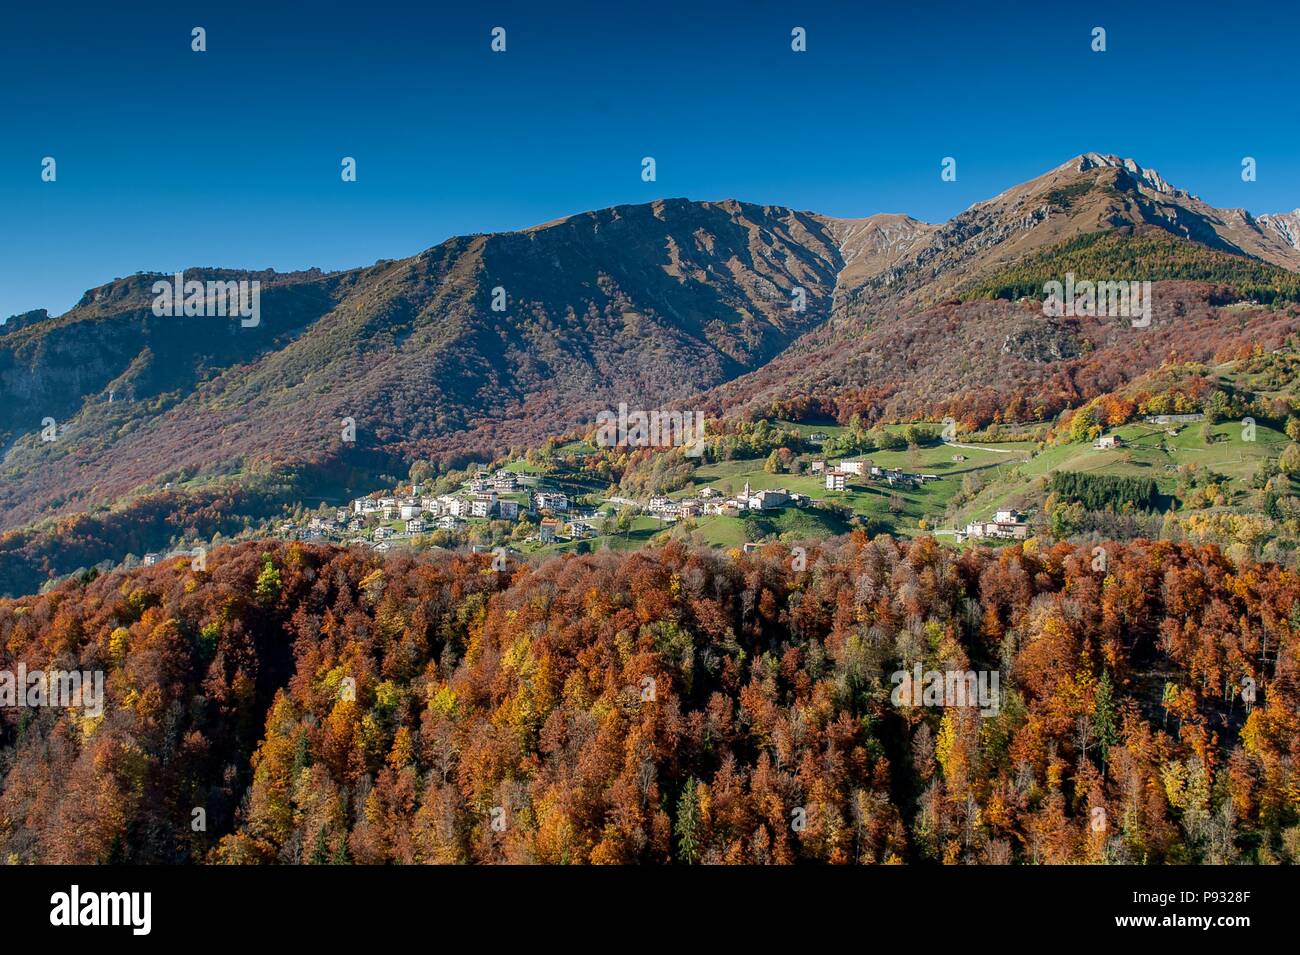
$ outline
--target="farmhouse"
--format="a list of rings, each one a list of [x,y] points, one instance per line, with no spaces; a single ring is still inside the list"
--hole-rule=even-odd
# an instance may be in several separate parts
[[[998,510],[992,521],[968,523],[964,532],[959,531],[956,536],[959,541],[970,538],[1026,539],[1029,528],[1025,516],[1015,509]]]
[[[904,472],[900,470],[886,467],[871,467],[870,472],[873,477],[886,481],[889,485],[894,486],[912,487],[921,482],[920,476]]]
[[[1118,435],[1113,433],[1101,435],[1094,441],[1094,448],[1099,449],[1112,449],[1123,445],[1123,439]]]

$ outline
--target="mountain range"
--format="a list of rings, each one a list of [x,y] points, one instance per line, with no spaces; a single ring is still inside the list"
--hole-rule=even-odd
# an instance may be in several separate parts
[[[1300,212],[1254,216],[1241,209],[1217,209],[1131,160],[1089,152],[936,225],[895,213],[850,220],[743,202],[670,199],[587,212],[515,232],[457,236],[415,256],[335,273],[188,269],[185,279],[261,282],[261,322],[244,328],[237,318],[154,316],[151,306],[157,273],[138,273],[91,290],[65,315],[31,311],[0,324],[0,532],[104,508],[166,490],[288,468],[328,475],[346,493],[357,475],[404,469],[416,459],[453,467],[591,428],[600,409],[692,404],[721,416],[802,403],[841,418],[856,412],[876,421],[952,413],[976,422],[1013,405],[1026,420],[1055,413],[1179,355],[1190,358],[1243,341],[1278,341],[1295,330],[1296,317],[1269,306],[1295,298],[1300,274]],[[1156,279],[1156,314],[1150,328],[1101,318],[1045,319],[1040,306],[1042,283],[1069,270],[1087,278]],[[355,423],[356,442],[342,440],[347,418]]]

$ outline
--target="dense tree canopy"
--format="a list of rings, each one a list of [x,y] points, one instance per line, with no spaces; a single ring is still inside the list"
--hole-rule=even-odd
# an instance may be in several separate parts
[[[314,546],[246,543],[214,551],[201,572],[182,560],[62,585],[43,595],[0,601],[0,668],[104,669],[107,701],[102,717],[56,708],[0,710],[0,858],[16,861],[719,863],[1300,861],[1299,577],[1270,565],[1236,567],[1214,548],[1162,542],[1109,545],[1103,555],[1066,545],[953,552],[926,538],[910,543],[856,534],[800,555],[779,544],[750,555],[670,547],[627,553],[604,551],[493,571],[490,555],[391,556]],[[898,671],[997,671],[1001,689],[997,711],[892,701]]]

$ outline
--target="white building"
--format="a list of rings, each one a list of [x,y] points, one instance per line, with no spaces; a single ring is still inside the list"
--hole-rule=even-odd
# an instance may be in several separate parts
[[[788,492],[784,489],[769,489],[756,492],[749,497],[749,508],[755,510],[764,510],[777,507],[787,503],[790,498]]]
[[[567,511],[569,507],[567,495],[562,492],[539,491],[533,493],[533,505],[535,509],[550,509],[556,511]]]
[[[967,525],[964,532],[957,532],[958,541],[969,538],[1026,539],[1029,528],[1026,518],[1021,512],[1011,509],[997,511],[992,521],[972,522]]]

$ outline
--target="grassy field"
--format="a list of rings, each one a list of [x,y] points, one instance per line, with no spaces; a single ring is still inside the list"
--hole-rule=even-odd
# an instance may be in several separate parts
[[[1174,498],[1178,488],[1180,468],[1193,465],[1230,479],[1235,487],[1246,488],[1254,474],[1269,458],[1276,458],[1289,441],[1283,433],[1265,425],[1255,425],[1254,440],[1245,440],[1245,432],[1240,422],[1226,422],[1211,426],[1215,441],[1207,444],[1203,436],[1203,424],[1196,422],[1181,426],[1154,425],[1142,422],[1111,429],[1123,439],[1123,447],[1102,450],[1094,448],[1091,442],[1078,442],[1048,447],[1028,461],[1002,473],[972,501],[958,510],[956,522],[959,526],[978,517],[988,517],[994,510],[1040,499],[1052,472],[1067,471],[1154,479],[1161,495]]]
[[[1180,466],[1194,465],[1239,481],[1249,479],[1266,459],[1278,457],[1288,440],[1284,434],[1263,425],[1256,425],[1253,441],[1243,440],[1243,428],[1239,422],[1225,422],[1212,427],[1215,443],[1207,444],[1202,435],[1202,425],[1197,422],[1179,429],[1142,423],[1125,425],[1113,430],[1125,441],[1122,447],[1104,450],[1094,449],[1090,443],[1077,443],[1049,448],[1020,469],[1025,478],[1031,478],[1058,470],[1154,478],[1163,494],[1173,494],[1178,482],[1177,473]]]
[[[934,474],[940,479],[912,489],[896,489],[874,481],[852,478],[846,491],[827,491],[822,475],[765,472],[763,459],[735,460],[704,465],[694,471],[691,484],[671,495],[678,498],[694,496],[702,486],[713,486],[727,495],[739,493],[748,480],[752,490],[780,488],[846,506],[853,513],[875,522],[890,524],[899,533],[916,533],[922,516],[932,520],[943,513],[951,498],[960,490],[963,477],[969,473],[1008,468],[1026,460],[1031,452],[1028,445],[993,445],[968,449],[939,444],[905,451],[878,451],[859,456],[876,466],[896,468],[912,473]],[[818,531],[810,527],[811,537],[843,532],[824,528]],[[709,531],[709,535],[733,540],[736,534]],[[741,522],[742,518],[718,518],[710,520]],[[958,454],[966,459],[959,462],[954,459]]]
[[[893,451],[878,451],[852,456],[875,465],[939,478],[912,488],[897,488],[865,478],[850,477],[846,491],[827,491],[823,477],[806,471],[810,462],[821,457],[816,451],[799,456],[804,473],[767,473],[764,458],[707,463],[693,470],[688,484],[670,495],[675,498],[693,497],[706,485],[733,497],[748,483],[753,491],[781,488],[845,508],[846,516],[828,509],[787,507],[735,517],[711,516],[673,526],[642,514],[627,534],[589,540],[590,548],[634,549],[656,540],[685,536],[698,543],[727,548],[772,538],[819,538],[840,534],[860,524],[906,536],[964,527],[971,520],[990,518],[997,509],[1016,508],[1033,512],[1041,507],[1051,475],[1060,470],[1155,479],[1160,495],[1174,500],[1187,465],[1229,480],[1234,488],[1245,489],[1268,458],[1276,459],[1288,442],[1283,432],[1258,424],[1250,441],[1239,422],[1226,422],[1212,427],[1213,441],[1206,442],[1203,424],[1158,425],[1136,422],[1112,430],[1124,441],[1120,448],[1100,450],[1085,442],[1049,446],[1039,451],[1033,442],[943,444]],[[604,494],[583,474],[551,474],[545,484],[564,487],[572,496]],[[848,429],[837,424],[774,423],[807,436],[818,431],[837,437]],[[570,550],[578,544],[570,542],[537,549],[541,552]],[[523,473],[537,473],[537,469],[521,461],[510,466]],[[936,431],[942,426],[932,422],[921,424]]]

